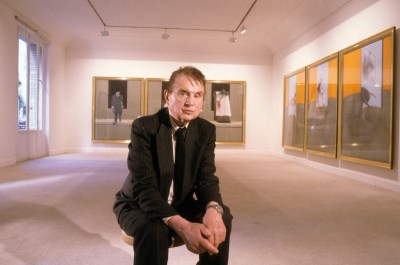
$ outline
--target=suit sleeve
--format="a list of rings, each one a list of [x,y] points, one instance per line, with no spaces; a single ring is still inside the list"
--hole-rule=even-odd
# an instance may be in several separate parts
[[[201,203],[205,205],[211,201],[215,201],[222,205],[223,205],[222,198],[220,193],[219,184],[219,178],[215,175],[216,169],[215,163],[216,129],[214,125],[212,125],[206,130],[208,135],[206,142],[204,146],[204,151],[200,161],[198,174],[196,194]]]

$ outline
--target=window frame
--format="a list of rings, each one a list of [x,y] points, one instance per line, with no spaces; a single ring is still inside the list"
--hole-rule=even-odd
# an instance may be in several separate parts
[[[46,63],[48,52],[48,46],[45,41],[35,35],[36,34],[24,26],[18,26],[18,96],[17,109],[18,113],[17,122],[17,129],[19,132],[30,131],[42,131],[43,127],[45,103],[44,92],[47,75]],[[26,58],[22,58],[21,48],[26,50],[24,57]],[[26,44],[22,46],[21,41]],[[25,65],[21,66],[22,62]]]

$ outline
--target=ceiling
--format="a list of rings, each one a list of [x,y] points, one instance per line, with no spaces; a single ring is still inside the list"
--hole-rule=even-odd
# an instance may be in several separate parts
[[[281,49],[309,30],[323,21],[328,17],[352,2],[363,1],[369,4],[377,0],[256,0],[105,0],[1,0],[15,10],[16,14],[40,29],[44,35],[49,35],[67,48],[80,47],[97,47],[128,48],[142,50],[170,51],[175,50],[190,52],[219,52],[273,54]],[[243,24],[247,29],[245,35],[235,31]],[[109,32],[109,36],[103,38],[100,33],[104,28]],[[160,37],[166,32],[170,35],[170,40],[165,40]],[[236,43],[228,42],[233,33],[237,39]],[[359,4],[360,9],[366,7]]]

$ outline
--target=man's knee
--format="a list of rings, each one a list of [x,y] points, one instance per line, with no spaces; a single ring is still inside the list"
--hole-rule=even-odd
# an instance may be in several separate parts
[[[151,221],[147,224],[137,228],[135,232],[134,239],[134,246],[133,244],[135,254],[140,253],[148,253],[145,255],[150,255],[149,259],[163,260],[167,260],[169,248],[172,244],[172,238],[169,232],[169,228],[161,221]],[[162,263],[153,263],[156,264],[164,264]],[[154,264],[150,262],[149,264]]]
[[[142,222],[139,224],[137,224],[136,228],[133,235],[135,238],[135,240],[143,240],[155,242],[161,241],[168,240],[169,230],[167,226],[161,221],[152,221],[148,220],[148,222]]]
[[[117,214],[118,222],[119,223],[122,230],[124,230],[127,235],[131,236],[135,236],[137,230],[143,227],[147,226],[147,225],[150,221],[146,213],[138,209],[134,209],[125,205],[124,204],[125,208],[121,206],[122,209],[119,210]]]

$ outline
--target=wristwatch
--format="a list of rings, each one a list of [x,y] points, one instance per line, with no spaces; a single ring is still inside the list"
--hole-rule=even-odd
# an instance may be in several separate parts
[[[206,210],[210,209],[210,208],[214,209],[219,213],[222,215],[223,215],[224,211],[222,207],[218,204],[210,204],[212,205],[208,205],[206,208]]]

